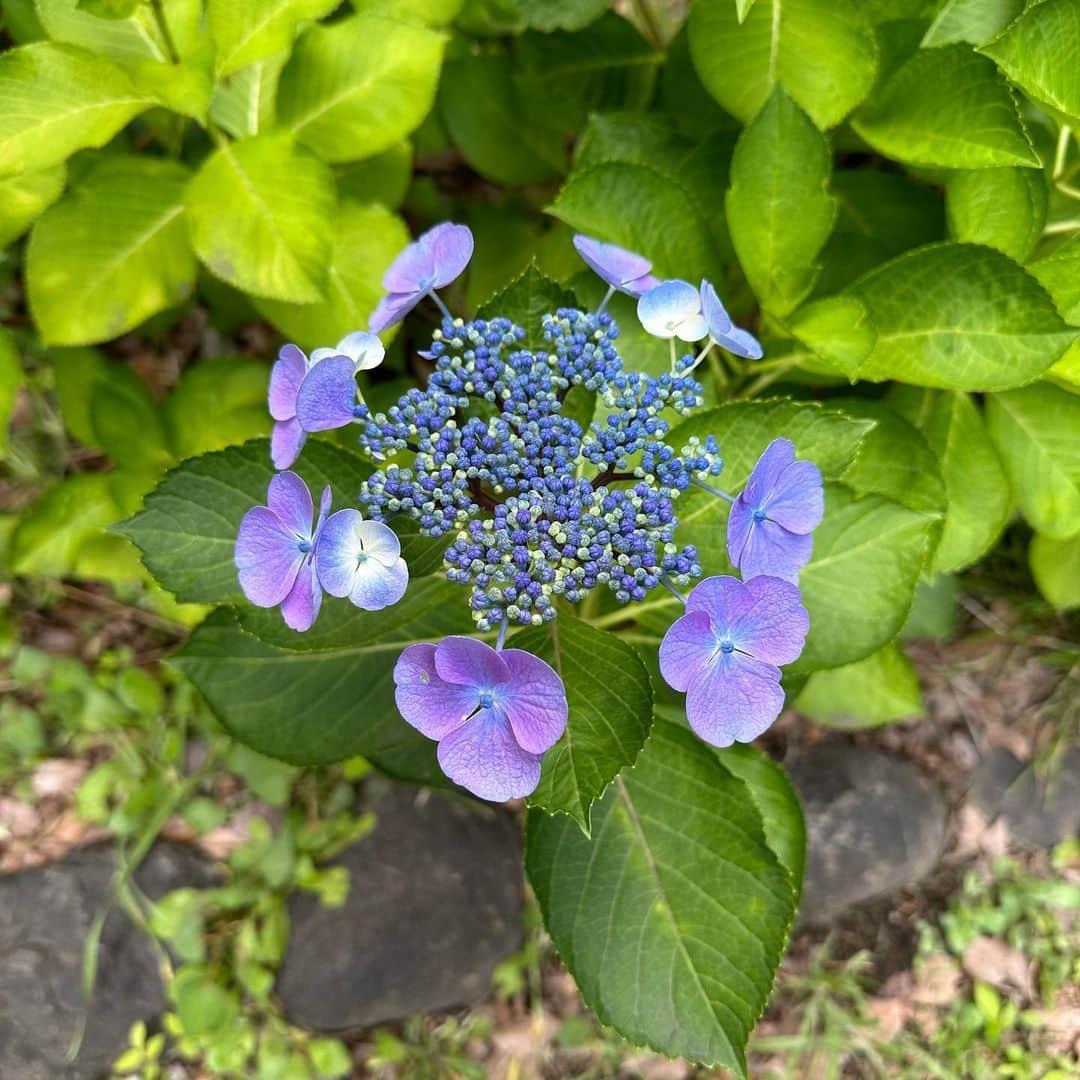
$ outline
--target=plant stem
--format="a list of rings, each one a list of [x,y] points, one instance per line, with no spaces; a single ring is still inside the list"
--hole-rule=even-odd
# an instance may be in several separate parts
[[[180,58],[164,12],[162,0],[151,0],[151,5],[156,23],[161,34],[170,62],[177,65],[180,63]]]

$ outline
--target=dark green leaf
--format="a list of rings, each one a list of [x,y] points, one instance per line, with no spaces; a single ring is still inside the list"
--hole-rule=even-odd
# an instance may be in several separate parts
[[[638,1044],[704,1064],[722,1065],[745,1078],[745,1044],[765,1004],[795,910],[787,873],[767,845],[762,819],[744,783],[725,768],[712,750],[686,731],[659,719],[636,767],[616,781],[594,808],[592,837],[587,839],[570,819],[530,811],[525,865],[555,946],[598,1019]]]
[[[501,315],[526,330],[526,337],[522,342],[523,348],[537,348],[542,346],[544,339],[542,333],[542,315],[555,312],[560,307],[577,307],[577,300],[573,293],[565,289],[539,271],[535,265],[531,265],[502,291],[481,305],[477,313],[478,317],[488,319]]]
[[[413,581],[403,601],[378,613],[361,611],[345,601],[327,600],[315,626],[304,635],[288,630],[277,611],[221,608],[199,626],[173,660],[203,693],[230,734],[261,753],[296,764],[325,763],[362,755],[389,772],[413,780],[441,782],[435,760],[435,743],[421,736],[398,715],[394,701],[393,667],[402,649],[415,642],[436,642],[448,634],[468,633],[473,627],[462,588],[433,576]]]
[[[512,636],[509,644],[539,656],[553,666],[565,683],[569,707],[568,727],[561,739],[545,756],[539,787],[529,799],[529,805],[550,813],[569,814],[586,833],[590,828],[590,806],[600,797],[617,774],[635,763],[652,725],[653,703],[648,673],[632,646],[617,637],[562,613],[555,620]]]

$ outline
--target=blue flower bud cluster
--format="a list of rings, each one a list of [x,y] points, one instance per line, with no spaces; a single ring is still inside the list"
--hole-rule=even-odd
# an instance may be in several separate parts
[[[417,521],[422,533],[435,537],[457,532],[445,555],[448,578],[471,588],[470,606],[479,629],[488,631],[505,621],[533,626],[554,617],[556,597],[578,603],[593,587],[606,586],[620,603],[641,600],[665,578],[683,587],[702,574],[694,547],[675,543],[675,501],[696,476],[716,476],[723,466],[714,439],[692,439],[679,450],[664,443],[672,419],[702,404],[701,388],[681,363],[676,372],[655,376],[625,371],[615,343],[619,330],[610,315],[561,309],[543,317],[543,347],[524,348],[525,332],[505,318],[444,321],[425,357],[435,364],[425,388],[410,390],[385,412],[368,417],[362,427],[361,445],[384,465],[364,483],[360,500],[370,517],[386,520],[401,513]],[[568,393],[576,385],[594,393],[604,415],[586,428],[562,411]],[[394,458],[407,452],[413,459],[399,464]]]

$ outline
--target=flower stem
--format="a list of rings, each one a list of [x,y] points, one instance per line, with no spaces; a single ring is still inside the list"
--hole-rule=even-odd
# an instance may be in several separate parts
[[[453,316],[442,300],[434,290],[429,290],[427,295],[432,299],[446,319],[453,321]]]
[[[677,350],[674,336],[669,339],[670,363],[671,371],[674,372],[676,368],[677,358]]]
[[[695,358],[690,367],[685,370],[683,374],[691,374],[711,352],[717,343],[709,338],[707,344],[701,350]]]
[[[614,286],[609,286],[609,287],[603,299],[597,308],[596,315],[598,316],[603,313],[608,303],[614,294],[616,290]]]
[[[733,496],[695,477],[691,479],[691,483],[700,488],[732,504],[737,500]]]
[[[503,649],[508,628],[508,618],[504,616],[499,628],[495,646],[496,651],[500,651]]]
[[[675,585],[670,579],[666,573],[661,573],[659,580],[661,584],[685,605],[686,603],[686,597]]]

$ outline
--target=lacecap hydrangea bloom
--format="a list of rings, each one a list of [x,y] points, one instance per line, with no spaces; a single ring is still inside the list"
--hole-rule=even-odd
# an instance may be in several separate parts
[[[689,727],[716,747],[755,739],[777,718],[784,702],[779,668],[798,658],[810,623],[796,584],[823,512],[821,474],[783,437],[767,446],[742,491],[731,494],[714,485],[723,470],[721,448],[712,436],[671,441],[672,425],[702,405],[704,392],[692,373],[714,347],[750,361],[763,355],[756,337],[732,322],[712,285],[656,278],[647,258],[581,234],[574,247],[609,289],[596,311],[562,308],[543,315],[540,345],[526,348],[526,329],[505,317],[455,319],[437,293],[464,272],[474,247],[468,227],[447,222],[426,232],[397,257],[383,279],[386,291],[367,328],[307,357],[293,345],[284,346],[272,373],[268,405],[277,425],[271,454],[276,467],[292,463],[310,433],[354,424],[360,448],[375,467],[358,492],[358,505],[331,514],[327,491],[316,519],[307,487],[291,472],[274,477],[266,506],[248,512],[237,539],[236,562],[244,594],[261,606],[280,606],[288,625],[305,630],[315,619],[324,593],[375,612],[403,598],[410,577],[392,521],[410,519],[426,537],[445,538],[445,575],[460,586],[478,632],[494,642],[459,636],[406,647],[394,668],[397,707],[406,722],[438,743],[437,758],[447,777],[483,798],[501,800],[529,795],[539,783],[543,755],[564,735],[570,711],[561,678],[544,660],[506,643],[514,627],[541,625],[601,589],[617,604],[634,604],[663,588],[683,604],[660,645],[660,673],[674,689],[685,692]],[[380,333],[429,299],[442,318],[423,357],[431,367],[425,385],[410,389],[386,410],[373,412],[363,399],[356,376],[384,359]],[[726,544],[733,574],[704,578],[695,546],[679,542],[679,501],[694,486],[729,504]],[[604,308],[616,290],[635,297],[644,329],[670,342],[671,368],[657,375],[627,370],[617,349],[618,327]],[[595,393],[597,408],[591,421],[569,415],[563,405],[574,386]],[[678,356],[676,341],[702,344],[698,353]]]

